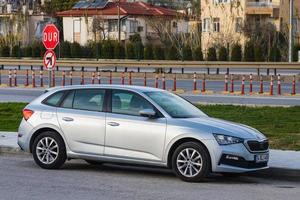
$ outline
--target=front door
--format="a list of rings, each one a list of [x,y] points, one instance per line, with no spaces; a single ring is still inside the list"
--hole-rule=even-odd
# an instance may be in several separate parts
[[[143,109],[154,109],[153,105],[141,96],[133,92],[124,90],[112,90],[111,99],[111,113],[107,113],[106,122],[106,126],[105,149],[104,154],[108,156],[113,156],[121,158],[144,160],[145,161],[162,161],[164,144],[166,131],[166,119],[161,116],[155,119],[151,119],[147,117],[143,117],[139,115],[139,111]]]
[[[70,91],[64,100],[61,105],[57,110],[57,115],[60,126],[65,136],[71,151],[78,153],[93,154],[98,155],[102,155],[104,151],[105,125],[105,112],[103,112],[105,94],[105,90],[101,89],[80,89],[76,90]]]

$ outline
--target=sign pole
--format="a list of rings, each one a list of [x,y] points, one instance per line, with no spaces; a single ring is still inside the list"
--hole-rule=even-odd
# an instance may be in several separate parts
[[[52,77],[52,70],[48,70],[49,72],[49,88],[51,88],[52,84],[52,79],[51,81]]]

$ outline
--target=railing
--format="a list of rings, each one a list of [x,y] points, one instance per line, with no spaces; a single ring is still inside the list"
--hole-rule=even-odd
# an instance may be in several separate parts
[[[281,4],[280,3],[276,2],[265,1],[261,1],[259,2],[247,2],[247,6],[250,7],[277,7]]]

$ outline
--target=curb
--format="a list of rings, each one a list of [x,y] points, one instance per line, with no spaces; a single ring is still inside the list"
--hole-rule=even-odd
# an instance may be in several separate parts
[[[3,154],[25,154],[27,153],[23,151],[18,147],[14,147],[4,146],[0,146],[0,155]]]

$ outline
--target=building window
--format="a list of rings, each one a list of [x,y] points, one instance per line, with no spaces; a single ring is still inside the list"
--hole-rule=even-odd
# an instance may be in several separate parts
[[[220,32],[220,18],[213,18],[213,31],[216,32]]]
[[[203,32],[209,32],[210,30],[210,18],[205,18],[203,21],[203,30],[202,28]]]
[[[130,28],[130,33],[134,33],[138,31],[137,30],[138,22],[134,20],[130,20],[129,22]]]
[[[197,30],[198,32],[202,32],[202,22],[201,20],[198,24],[197,22]]]
[[[236,17],[235,30],[237,33],[241,33],[242,32],[243,20],[242,18],[238,17],[237,19]]]
[[[81,21],[80,19],[78,20],[74,20],[73,23],[73,41],[76,42],[80,43],[81,37]]]
[[[214,4],[221,4],[230,3],[231,0],[213,0]]]
[[[178,28],[176,27],[178,26],[176,21],[173,21],[172,23],[172,27],[174,28]]]
[[[109,20],[108,23],[108,31],[111,32],[117,32],[118,30],[118,21],[116,20]]]

